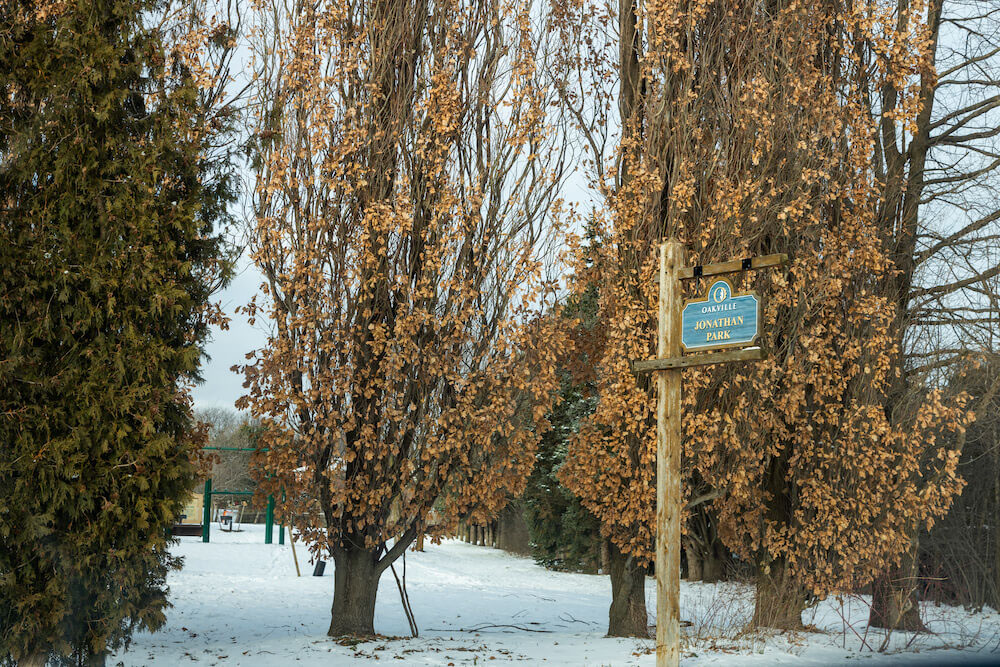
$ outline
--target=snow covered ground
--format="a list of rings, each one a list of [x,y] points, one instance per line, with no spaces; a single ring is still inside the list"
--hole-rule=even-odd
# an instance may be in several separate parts
[[[172,604],[166,626],[158,633],[137,635],[130,650],[118,654],[109,664],[140,665],[377,665],[476,665],[501,662],[556,665],[654,665],[653,641],[604,638],[611,592],[608,576],[557,573],[545,570],[531,560],[456,541],[427,546],[426,552],[406,554],[407,586],[421,637],[411,638],[391,571],[382,576],[375,621],[380,640],[343,646],[327,637],[333,584],[331,562],[322,578],[310,576],[312,569],[301,546],[297,549],[304,577],[296,578],[290,545],[263,545],[263,526],[245,526],[238,534],[213,530],[211,544],[186,536],[173,550],[186,558],[183,570],[169,577]],[[893,633],[887,641],[884,632],[866,629],[866,599],[827,600],[803,617],[817,632],[778,635],[746,634],[742,630],[752,611],[752,590],[740,584],[683,584],[681,618],[691,622],[681,660],[684,665],[861,664],[1000,664],[1000,614],[990,610],[980,614],[929,604],[922,610],[933,635]],[[655,582],[649,578],[646,590],[651,622],[655,608]]]

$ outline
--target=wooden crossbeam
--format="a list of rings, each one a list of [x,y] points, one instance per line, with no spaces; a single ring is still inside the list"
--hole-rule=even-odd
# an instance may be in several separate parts
[[[770,267],[782,266],[788,264],[789,256],[784,253],[775,254],[745,259],[741,259],[699,266],[680,268],[677,272],[677,277],[682,280],[741,272],[747,270],[757,270]]]
[[[682,268],[678,270],[678,278],[683,280],[739,272],[746,270],[756,270],[771,267],[782,266],[788,263],[789,259],[788,254],[781,253],[751,258],[747,260],[734,260],[700,266]]]
[[[705,365],[741,361],[759,361],[766,358],[766,354],[758,347],[742,349],[669,358],[634,361],[632,365],[634,373],[639,374],[657,371],[685,368]]]

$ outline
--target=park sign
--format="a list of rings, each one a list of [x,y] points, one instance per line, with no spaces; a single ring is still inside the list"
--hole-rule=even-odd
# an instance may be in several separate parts
[[[682,308],[681,343],[685,351],[707,350],[750,345],[754,343],[759,333],[760,299],[753,293],[734,294],[732,284],[725,278],[713,282],[702,299],[687,300]]]
[[[678,667],[680,658],[680,555],[683,496],[681,489],[681,375],[684,368],[734,362],[761,361],[766,356],[760,347],[685,355],[684,350],[707,350],[750,345],[757,339],[761,301],[753,294],[733,294],[732,282],[716,278],[703,299],[681,303],[681,281],[783,266],[789,262],[787,254],[776,254],[690,267],[683,267],[685,249],[679,241],[671,239],[660,244],[657,359],[633,360],[632,367],[635,374],[654,373],[657,390],[656,520],[655,569],[657,588],[656,667]]]

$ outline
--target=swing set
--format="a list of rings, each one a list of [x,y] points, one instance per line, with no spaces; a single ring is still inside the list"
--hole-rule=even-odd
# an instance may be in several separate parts
[[[205,481],[203,499],[202,543],[210,543],[212,496],[254,496],[254,491],[212,490],[212,480],[209,476]],[[268,495],[265,516],[265,531],[264,544],[273,544],[274,510],[275,501],[273,495]],[[220,529],[228,532],[232,530],[234,515],[223,515],[232,510],[219,510]],[[250,452],[267,451],[266,449],[231,447],[210,447],[202,448],[211,451],[227,451]],[[279,526],[279,544],[283,545],[285,541],[285,532],[283,521]],[[235,517],[239,522],[239,513]],[[230,528],[224,528],[228,524]]]

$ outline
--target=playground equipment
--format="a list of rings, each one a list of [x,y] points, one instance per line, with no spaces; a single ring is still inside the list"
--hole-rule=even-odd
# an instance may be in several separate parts
[[[210,542],[212,496],[228,495],[233,496],[253,496],[255,492],[247,491],[213,490],[211,478],[206,478],[203,496],[203,517],[201,527],[202,542],[206,543]],[[268,495],[265,516],[265,535],[264,544],[273,544],[274,510],[274,495]],[[203,450],[217,451],[264,452],[268,449],[229,447],[204,447]],[[285,545],[285,532],[283,523],[279,523],[279,545]]]
[[[212,490],[212,479],[208,478],[205,482],[203,497],[203,518],[201,528],[202,541],[206,543],[210,542],[212,496],[230,495],[235,496],[253,496],[254,492],[244,491]],[[265,544],[273,544],[274,515],[274,495],[268,495],[265,516]],[[279,523],[279,544],[283,545],[285,543],[283,523]],[[228,510],[220,510],[220,529],[229,531],[221,522],[222,513]]]
[[[220,530],[228,532],[241,532],[241,517],[242,511],[245,501],[244,503],[234,508],[221,508],[217,510],[217,519]]]

